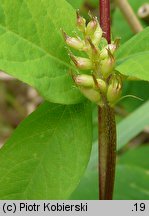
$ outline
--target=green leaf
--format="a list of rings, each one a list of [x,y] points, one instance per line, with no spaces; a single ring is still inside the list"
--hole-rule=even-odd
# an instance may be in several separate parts
[[[124,146],[126,144],[133,138],[138,135],[141,131],[143,131],[145,127],[149,124],[149,111],[148,113],[149,107],[149,101],[148,101],[145,103],[136,110],[131,114],[119,123],[117,127],[117,134],[118,150]]]
[[[21,123],[12,136],[0,151],[0,199],[60,199],[64,199],[68,198],[79,182],[88,162],[90,155],[92,137],[91,108],[89,103],[67,106],[56,104],[45,103]]]
[[[64,0],[55,1],[57,0],[15,0],[11,1],[3,0],[0,3],[0,69],[22,81],[36,88],[44,98],[51,102],[68,104],[77,103],[81,101],[83,97],[77,88],[74,88],[71,76],[69,75],[69,71],[72,67],[69,62],[70,62],[65,46],[64,40],[62,36],[61,29],[62,27],[68,34],[72,34],[72,31],[75,30],[75,10]]]
[[[140,98],[145,102],[148,101],[149,97],[147,93],[146,95],[145,92],[149,92],[149,84],[148,82],[139,80],[135,81],[126,80],[123,84],[123,92],[122,96],[130,95],[134,95]],[[140,106],[142,105],[142,101],[134,98],[131,98],[127,97],[119,102],[119,104],[122,108],[122,109],[127,111],[128,113],[132,112]]]
[[[71,194],[70,199],[75,200],[97,200],[98,198],[98,170],[97,166],[98,162],[98,150],[97,148],[98,144],[93,144],[90,160],[88,164],[88,166],[85,173],[80,182],[78,186],[75,191]]]
[[[74,0],[76,1],[72,0],[67,0],[67,2],[71,4],[75,9],[79,9],[82,5],[84,1],[85,0]]]
[[[69,199],[72,200],[98,200],[98,176],[97,169],[96,171],[95,169],[91,171],[87,170],[85,174],[81,180],[80,184],[79,185],[76,189],[72,194]]]
[[[122,154],[121,158],[120,156],[118,160],[119,164],[126,165],[136,166],[142,168],[147,169],[145,170],[149,169],[149,162],[148,158],[149,152],[149,146],[147,143],[146,145],[132,149],[131,149],[124,154]]]
[[[142,160],[144,160],[148,161],[148,155],[147,153],[149,150],[149,146],[145,148],[147,150],[146,154],[144,150],[139,151],[140,148],[130,152],[129,157],[130,158],[126,157],[123,161],[123,163],[118,160],[118,163],[116,167],[116,178],[114,195],[114,199],[123,200],[128,200],[132,199],[139,200],[148,200],[149,198],[149,188],[148,184],[149,180],[148,170],[149,168],[149,164],[139,164],[138,159],[138,158],[142,158]],[[96,146],[94,144],[93,148],[90,161],[87,169],[78,187],[71,196],[72,197],[69,198],[78,200],[82,199],[91,200],[97,200],[98,198],[98,178],[97,163],[98,163]],[[137,150],[137,156],[139,157],[133,157],[135,154]],[[142,153],[144,151],[144,158]],[[134,162],[131,161],[134,159]]]
[[[117,57],[118,61],[122,61],[125,58],[127,58],[132,55],[140,52],[149,51],[149,44],[148,40],[149,36],[149,27],[146,28],[141,32],[137,34],[136,35],[126,42],[121,46],[119,48],[116,54],[116,59]]]
[[[145,146],[143,146],[138,148],[132,149],[127,152],[120,157],[118,161],[119,165],[117,173],[117,184],[115,188],[115,199],[125,199],[125,197],[128,199],[139,199],[137,200],[149,199],[149,185],[148,187],[149,176],[148,172],[149,168],[148,156],[149,152],[149,145]],[[126,185],[128,186],[126,188],[125,184]]]
[[[113,16],[113,21],[112,30],[114,37],[118,37],[117,36],[121,37],[121,42],[123,43],[132,37],[134,34],[131,29],[126,20],[119,9],[117,8]],[[133,0],[129,0],[129,2],[133,10],[136,14],[137,16],[137,12],[140,6],[141,6],[148,1],[144,0],[138,0],[140,1]],[[141,19],[139,19],[139,20],[143,26],[144,27],[148,26],[148,24]]]
[[[149,60],[149,45],[148,41],[149,33],[149,27],[143,31],[132,38],[119,48],[116,58],[117,58],[117,63],[116,70],[117,70],[121,73],[127,76],[130,76],[138,78],[144,80],[149,80],[149,72],[148,74],[149,63],[148,58]]]
[[[149,198],[149,184],[148,186],[149,179],[148,170],[139,167],[133,166],[124,165],[120,165],[117,167],[116,178],[116,182],[115,186],[114,199],[117,200],[148,200]]]
[[[149,65],[149,51],[145,51],[147,52],[141,52],[137,54],[130,56],[129,57],[124,59],[117,64],[119,64],[116,68],[116,70],[123,74],[127,76],[135,77],[139,79],[149,81],[149,75],[148,71]]]

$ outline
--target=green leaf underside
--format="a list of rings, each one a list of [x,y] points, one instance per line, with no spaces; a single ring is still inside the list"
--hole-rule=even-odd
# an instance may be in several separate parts
[[[134,200],[132,199],[139,200],[148,200],[149,198],[149,188],[148,184],[149,180],[149,175],[148,173],[149,165],[142,163],[139,165],[138,161],[138,157],[142,159],[147,161],[148,160],[148,156],[147,152],[149,151],[149,146],[148,146],[143,149],[144,147],[139,152],[140,148],[134,150],[129,153],[129,157],[124,155],[123,157],[123,161],[119,160],[118,159],[118,163],[116,167],[116,178],[114,195],[114,199],[123,200]],[[97,151],[95,151],[95,146],[94,144],[90,162],[85,174],[80,183],[78,187],[73,194],[72,193],[71,199],[76,199],[81,200],[79,199],[93,200],[98,199],[98,184],[97,163]],[[133,156],[137,153],[137,157]]]
[[[116,57],[118,61],[122,61],[120,60],[127,58],[132,55],[140,52],[149,51],[149,40],[148,42],[149,36],[149,27],[146,28],[141,32],[132,37],[132,38],[119,47],[118,51],[117,49]]]
[[[135,77],[139,79],[148,81],[149,79],[149,72],[148,74],[149,63],[148,58],[149,60],[149,45],[148,41],[149,35],[149,27],[133,37],[124,44],[119,48],[116,54],[117,61],[116,70],[125,75]]]
[[[144,130],[144,128],[148,126],[149,122],[149,111],[148,113],[149,107],[149,101],[148,101],[145,103],[137,109],[131,114],[128,116],[118,124],[117,129],[117,134],[118,150],[120,149],[131,140],[136,136],[142,131]]]
[[[133,149],[131,149],[124,154],[120,157],[119,158],[119,163],[123,165],[124,164],[134,166],[141,168],[142,167],[147,170],[148,168],[149,170],[149,162],[148,158],[149,152],[149,147],[147,143],[146,147],[144,144],[144,146]]]
[[[0,151],[0,199],[67,199],[75,188],[79,182],[80,178],[84,171],[89,160],[92,140],[92,126],[90,104],[88,103],[67,106],[56,104],[51,104],[46,102],[20,124],[8,141]]]
[[[147,51],[145,52],[139,53],[128,57],[120,62],[119,61],[119,65],[116,68],[116,70],[123,74],[127,76],[130,76],[135,77],[142,80],[149,81],[149,51]]]
[[[22,81],[36,88],[44,98],[51,102],[69,104],[80,102],[83,98],[78,89],[73,86],[73,82],[70,76],[69,71],[72,67],[69,62],[70,62],[65,46],[64,40],[62,36],[61,29],[62,27],[67,33],[72,35],[72,32],[75,28],[75,10],[64,0],[55,1],[57,0],[10,0],[12,1],[2,0],[0,3],[0,69]]]

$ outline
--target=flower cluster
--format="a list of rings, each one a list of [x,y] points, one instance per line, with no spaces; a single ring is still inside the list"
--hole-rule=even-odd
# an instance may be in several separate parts
[[[106,40],[102,37],[103,33],[98,21],[96,17],[90,15],[91,19],[87,25],[85,19],[81,16],[77,10],[77,26],[78,30],[82,33],[83,39],[77,36],[75,37],[69,37],[63,30],[63,35],[66,43],[68,46],[81,52],[84,52],[87,57],[78,57],[74,55],[70,50],[69,55],[73,63],[78,69],[83,70],[91,70],[90,75],[86,74],[73,75],[73,79],[83,95],[100,106],[104,106],[106,102],[106,104],[113,106],[119,98],[121,94],[122,84],[121,78],[114,69],[115,65],[115,59],[114,54],[118,47],[119,39],[116,40],[109,45]]]

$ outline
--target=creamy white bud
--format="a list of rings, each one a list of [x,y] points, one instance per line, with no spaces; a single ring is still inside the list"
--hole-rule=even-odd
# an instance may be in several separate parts
[[[105,81],[104,81],[101,79],[96,79],[95,77],[95,81],[92,75],[82,74],[80,75],[78,75],[74,76],[74,80],[77,85],[80,86],[84,87],[88,87],[92,88],[96,90],[100,90],[100,92],[105,93],[106,93],[107,89],[107,85],[106,85]]]
[[[84,45],[85,45],[84,41],[80,40],[79,38],[71,37],[69,37],[63,30],[63,34],[66,44],[71,47],[77,50],[83,50]]]
[[[98,25],[98,21],[97,20],[94,16],[92,19],[88,24],[86,30],[86,36],[92,36],[94,33]]]
[[[111,77],[107,92],[107,99],[111,106],[113,106],[119,99],[121,95],[122,91],[122,82],[120,76],[117,76],[115,75]]]
[[[86,87],[90,87],[90,88],[94,87],[95,84],[92,76],[91,75],[81,74],[82,75],[77,75],[74,77],[75,83],[79,86]]]
[[[86,20],[82,17],[81,17],[78,9],[76,13],[77,15],[77,27],[79,31],[84,32],[85,32],[86,28]]]
[[[102,74],[104,77],[104,78],[108,78],[109,76],[110,75],[111,75],[114,69],[115,63],[115,59],[110,57],[107,58],[101,61],[100,65],[100,69]]]
[[[87,58],[79,57],[74,56],[71,52],[70,55],[69,53],[70,57],[76,66],[78,68],[84,70],[89,70],[93,68],[93,66],[91,60]]]
[[[93,44],[96,46],[98,46],[102,37],[103,32],[102,31],[101,26],[100,28],[99,22],[97,26],[97,27],[91,39],[92,39]]]
[[[91,101],[99,105],[101,105],[102,102],[101,99],[100,93],[94,89],[90,88],[80,87],[80,90],[83,95]]]

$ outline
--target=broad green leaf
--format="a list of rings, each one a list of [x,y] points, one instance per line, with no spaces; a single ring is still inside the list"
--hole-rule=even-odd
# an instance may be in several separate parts
[[[144,80],[149,80],[149,72],[148,74],[149,63],[148,58],[149,60],[149,45],[148,41],[149,35],[149,27],[143,31],[132,38],[120,47],[117,53],[117,63],[116,70],[117,70],[121,73],[127,76],[130,76],[138,78]]]
[[[79,9],[83,4],[84,0],[67,0],[67,2],[71,4],[75,9]]]
[[[71,6],[71,5],[64,0],[11,0],[1,0],[0,3],[0,69],[22,81],[36,88],[44,98],[51,102],[68,104],[80,102],[83,98],[78,89],[74,87],[69,71],[72,67],[69,62],[70,62],[65,46],[64,40],[62,36],[61,29],[62,28],[70,35],[75,29],[75,11]]]
[[[92,136],[91,108],[89,103],[67,106],[56,104],[45,103],[38,108],[38,109],[22,122],[5,145],[0,151],[0,199],[60,199],[67,199],[76,187],[87,165],[90,155]]]
[[[127,76],[135,77],[139,79],[149,81],[149,75],[148,71],[149,67],[149,51],[145,51],[147,52],[141,52],[137,54],[130,56],[127,58],[126,58],[119,62],[117,68],[116,66],[116,70],[123,74]]]
[[[129,39],[134,35],[131,29],[126,20],[119,9],[117,8],[113,16],[113,21],[112,30],[114,37],[119,37],[117,36],[121,37],[121,43],[123,43]],[[132,8],[136,14],[137,16],[137,12],[140,6],[141,6],[148,1],[144,0],[130,0],[128,1]],[[140,19],[139,20],[143,26],[144,27],[148,26],[148,24]]]
[[[116,178],[114,195],[114,199],[123,200],[135,199],[138,200],[148,200],[149,198],[149,184],[148,186],[149,178],[148,171],[149,167],[149,163],[147,166],[147,162],[145,165],[137,162],[138,158],[133,156],[135,154],[136,150],[133,151],[135,152],[130,151],[129,157],[130,158],[126,157],[122,164],[119,159],[118,162],[116,169]],[[81,181],[78,187],[71,196],[72,197],[69,198],[78,200],[82,199],[91,200],[97,200],[98,198],[98,181],[97,160],[98,162],[97,155],[97,151],[95,146],[94,144],[93,148],[90,162],[84,176]],[[143,160],[148,160],[148,155],[147,153],[149,149],[149,145],[146,149],[148,148],[147,152],[144,154],[144,158],[141,159]],[[137,150],[137,156],[139,157],[143,157],[142,152],[141,150],[139,155],[139,147]],[[132,155],[134,162],[132,162],[131,155]]]
[[[119,123],[117,127],[117,134],[118,150],[121,148],[142,131],[143,131],[145,127],[149,125],[149,111],[148,113],[149,107],[149,101],[148,101],[145,103],[136,110],[131,114]]]
[[[136,35],[126,42],[121,46],[119,48],[116,54],[116,58],[120,61],[121,61],[125,58],[128,58],[129,56],[140,52],[149,51],[149,40],[148,42],[149,36],[149,27],[146,28],[141,32],[137,34]]]

